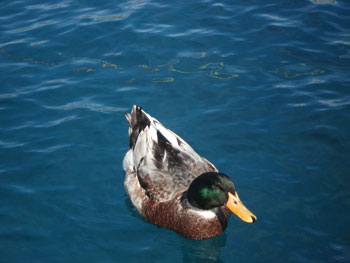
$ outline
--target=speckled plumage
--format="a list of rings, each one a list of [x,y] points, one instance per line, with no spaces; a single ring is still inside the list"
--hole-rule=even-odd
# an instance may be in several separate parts
[[[143,217],[151,223],[171,229],[187,238],[200,239],[209,238],[218,235],[223,232],[227,225],[229,210],[224,206],[209,210],[201,210],[193,207],[187,202],[186,192],[194,179],[201,174],[207,172],[217,172],[215,166],[199,155],[180,137],[165,127],[157,120],[146,113],[138,106],[133,106],[131,114],[125,114],[129,124],[129,134],[130,142],[129,149],[124,158],[123,165],[125,172],[125,179],[124,184],[126,192],[134,206]]]

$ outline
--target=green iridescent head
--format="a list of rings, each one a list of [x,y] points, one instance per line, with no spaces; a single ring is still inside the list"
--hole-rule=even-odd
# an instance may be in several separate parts
[[[188,200],[191,205],[200,209],[208,210],[217,207],[224,206],[228,199],[228,192],[235,193],[234,185],[230,178],[226,175],[222,173],[217,173],[211,172],[202,174],[193,181],[190,186],[187,194]]]

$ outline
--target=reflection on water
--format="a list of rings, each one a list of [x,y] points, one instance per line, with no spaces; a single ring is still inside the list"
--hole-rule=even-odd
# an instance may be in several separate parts
[[[214,238],[205,240],[192,240],[183,238],[181,239],[183,255],[183,263],[192,262],[220,262],[218,263],[225,262],[221,258],[221,250],[226,244],[227,236],[225,232],[224,233]]]

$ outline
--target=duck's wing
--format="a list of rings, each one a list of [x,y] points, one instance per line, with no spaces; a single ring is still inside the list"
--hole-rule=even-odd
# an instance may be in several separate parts
[[[159,121],[152,117],[137,106],[133,106],[131,114],[125,114],[130,124],[129,132],[130,142],[130,147],[123,164],[125,171],[130,170],[135,171],[141,185],[145,190],[148,197],[160,201],[164,201],[171,200],[178,193],[187,190],[194,178],[205,172],[217,171],[214,165],[204,158],[200,156],[181,138],[173,132],[162,125]]]

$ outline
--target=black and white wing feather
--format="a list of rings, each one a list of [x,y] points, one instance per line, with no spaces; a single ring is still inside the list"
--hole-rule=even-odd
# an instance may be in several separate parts
[[[126,172],[135,172],[138,178],[140,184],[149,198],[154,199],[161,202],[171,200],[177,193],[186,191],[194,178],[205,172],[217,171],[213,164],[204,158],[198,155],[183,139],[170,130],[166,128],[157,120],[145,112],[139,107],[134,105],[131,114],[125,114],[130,124],[129,133],[130,143],[129,150],[124,158],[123,167]]]

